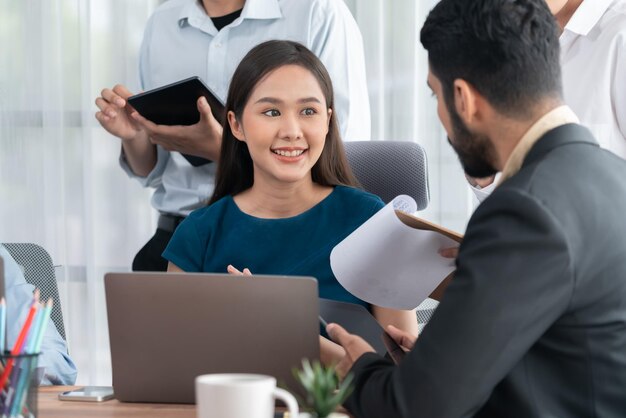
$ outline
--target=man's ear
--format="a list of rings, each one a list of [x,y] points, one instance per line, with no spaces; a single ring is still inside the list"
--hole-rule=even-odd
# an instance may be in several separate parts
[[[456,79],[453,84],[454,94],[454,104],[458,115],[467,126],[471,126],[477,117],[478,107],[478,99],[479,101],[478,93],[473,86],[463,79]]]
[[[234,112],[230,110],[227,114],[228,121],[231,131],[236,139],[245,142],[245,136],[243,130],[242,124],[238,121]]]

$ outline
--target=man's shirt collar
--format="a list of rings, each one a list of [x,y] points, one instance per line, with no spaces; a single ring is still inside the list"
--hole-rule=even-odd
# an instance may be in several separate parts
[[[513,150],[506,163],[502,171],[502,175],[499,180],[499,184],[512,177],[520,170],[527,155],[536,142],[547,132],[557,127],[570,123],[579,123],[578,117],[575,114],[568,106],[563,105],[554,109],[547,113],[534,123],[522,137]]]
[[[599,21],[614,0],[585,0],[580,5],[564,28],[564,31],[569,31],[585,37]]]
[[[278,0],[246,0],[240,18],[234,21],[246,19],[256,19],[260,20],[267,19],[278,19],[283,17]],[[179,27],[189,24],[195,27],[201,28],[209,18],[200,0],[190,2],[182,8],[178,20]]]

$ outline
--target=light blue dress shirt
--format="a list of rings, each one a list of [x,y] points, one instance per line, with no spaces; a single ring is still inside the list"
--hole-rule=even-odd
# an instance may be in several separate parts
[[[370,113],[362,38],[356,23],[342,0],[247,0],[240,16],[218,32],[199,2],[195,0],[170,0],[159,7],[150,18],[146,28],[140,54],[140,80],[142,89],[147,90],[193,76],[200,76],[216,95],[225,102],[230,81],[236,67],[247,52],[259,43],[274,39],[286,39],[300,42],[313,51],[323,62],[332,78],[335,96],[335,110],[343,137],[347,140],[370,140]],[[186,216],[194,209],[204,205],[213,192],[216,164],[211,163],[194,168],[181,154],[158,148],[157,165],[147,177],[133,175],[122,154],[120,163],[128,175],[139,180],[143,186],[156,188],[152,201],[152,206],[160,212]]]
[[[2,245],[0,245],[0,256],[4,262],[5,295],[7,303],[7,347],[13,346],[26,319],[33,297],[34,286],[27,283],[19,266]],[[73,385],[76,379],[77,371],[75,366],[68,354],[66,344],[58,332],[53,322],[50,321],[45,333],[38,362],[38,367],[43,369],[43,375],[42,384],[65,385]]]

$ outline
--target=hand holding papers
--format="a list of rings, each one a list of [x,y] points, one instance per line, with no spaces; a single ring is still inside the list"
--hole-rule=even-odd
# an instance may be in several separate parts
[[[350,292],[361,299],[375,305],[398,309],[412,309],[418,306],[454,269],[454,260],[443,257],[437,252],[441,249],[455,246],[462,241],[462,235],[420,219],[405,212],[415,211],[416,203],[408,196],[399,196],[387,205],[335,247],[331,253],[331,267],[339,282]]]

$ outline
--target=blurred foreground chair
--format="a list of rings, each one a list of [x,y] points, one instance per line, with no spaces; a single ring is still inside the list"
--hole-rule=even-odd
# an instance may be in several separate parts
[[[4,243],[2,244],[23,270],[26,282],[40,289],[41,300],[45,301],[52,297],[54,305],[51,313],[51,317],[61,337],[66,340],[64,324],[54,267],[51,257],[43,247],[33,243]]]
[[[416,201],[418,211],[426,208],[430,200],[428,176],[427,158],[424,150],[418,143],[403,141],[357,141],[344,143],[348,160],[353,172],[365,191],[378,195],[387,204],[397,196],[402,194],[410,196]],[[438,304],[437,300],[427,299],[416,309],[418,325],[420,332],[433,314]]]

